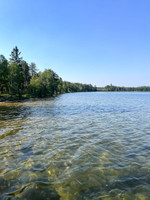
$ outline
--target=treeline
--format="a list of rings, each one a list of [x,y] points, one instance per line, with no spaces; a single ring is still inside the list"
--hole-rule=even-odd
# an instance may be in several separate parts
[[[113,91],[124,92],[122,91],[131,92],[135,92],[133,91],[138,92],[150,92],[150,86],[146,86],[134,87],[125,87],[115,86],[111,84],[112,85],[108,85],[102,88],[102,87],[97,88],[98,91]]]
[[[17,96],[21,98],[23,95],[27,95],[29,97],[50,97],[58,94],[65,93],[75,92],[92,91],[96,91],[96,87],[93,87],[92,85],[77,83],[73,83],[65,81],[62,80],[53,70],[49,69],[44,70],[44,72],[37,72],[36,64],[32,62],[32,63],[28,64],[20,55],[21,53],[17,47],[15,47],[11,52],[9,61],[2,55],[0,55],[0,93],[3,94],[8,94]]]

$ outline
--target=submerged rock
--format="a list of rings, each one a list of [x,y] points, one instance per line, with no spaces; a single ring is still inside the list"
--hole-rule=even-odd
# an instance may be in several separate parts
[[[36,189],[38,190],[34,189],[29,189],[31,190],[27,190],[21,198],[23,200],[59,200],[60,198],[61,197],[57,194],[56,190],[42,189]]]
[[[4,178],[0,177],[0,193],[8,187],[8,183]]]
[[[59,200],[60,198],[60,197],[56,190],[52,188],[48,188],[51,186],[49,184],[41,183],[36,183],[33,188],[27,189],[25,189],[19,199],[24,200]]]

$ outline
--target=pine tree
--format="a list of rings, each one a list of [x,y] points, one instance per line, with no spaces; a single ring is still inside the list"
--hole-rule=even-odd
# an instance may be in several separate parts
[[[22,57],[20,57],[21,52],[19,52],[19,50],[17,46],[14,48],[13,49],[10,55],[11,56],[10,59],[10,63],[14,62],[15,63],[20,64],[21,60],[22,62]]]

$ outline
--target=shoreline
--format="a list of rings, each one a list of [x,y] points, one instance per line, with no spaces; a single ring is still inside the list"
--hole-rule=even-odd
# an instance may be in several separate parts
[[[40,97],[24,97],[20,98],[15,96],[5,95],[0,95],[0,103],[15,103],[27,101],[37,100],[52,99],[59,95],[59,94],[54,96],[48,97],[42,97],[44,98]]]
[[[1,103],[8,102],[18,102],[30,99],[31,98],[26,97],[22,97],[22,98],[14,96],[6,95],[0,95],[0,103],[3,102]]]
[[[2,95],[1,93],[0,96],[0,103],[6,103],[4,102],[9,103],[13,103],[26,101],[35,100],[51,99],[59,95],[61,94],[59,94],[54,96],[48,97],[42,97],[44,98],[40,97],[32,97],[22,96],[21,98],[16,96],[12,96],[7,94]],[[93,92],[104,92],[104,93],[107,92],[120,93],[124,92],[128,93],[135,92],[133,93],[138,92],[142,93],[145,92],[150,92],[150,91],[110,91],[102,90],[98,90]],[[64,94],[66,93],[61,93]],[[94,91],[90,91],[92,92]],[[73,93],[75,93],[74,91]]]

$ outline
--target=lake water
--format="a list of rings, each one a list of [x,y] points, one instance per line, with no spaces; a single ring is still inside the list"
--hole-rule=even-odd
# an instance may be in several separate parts
[[[150,200],[150,93],[111,93],[93,92],[91,93],[82,93],[64,94],[52,99],[46,99],[15,103],[0,103],[0,200],[84,200]]]

